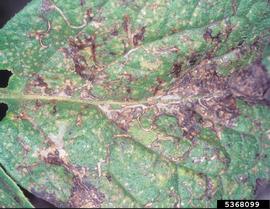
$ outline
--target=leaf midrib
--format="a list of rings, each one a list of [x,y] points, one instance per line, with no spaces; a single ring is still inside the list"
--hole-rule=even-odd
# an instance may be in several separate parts
[[[71,103],[84,104],[95,105],[95,106],[108,104],[115,105],[125,105],[129,106],[142,104],[141,105],[165,104],[181,104],[192,101],[207,98],[214,98],[222,96],[224,96],[225,91],[218,91],[214,93],[212,93],[201,95],[192,95],[188,96],[174,95],[156,96],[147,98],[148,99],[140,100],[120,101],[108,99],[109,100],[104,100],[96,99],[96,100],[84,98],[78,98],[66,96],[53,96],[49,95],[27,94],[11,94],[4,90],[0,90],[0,101],[2,100],[6,100],[29,101],[36,101],[36,100],[52,102],[66,102]]]

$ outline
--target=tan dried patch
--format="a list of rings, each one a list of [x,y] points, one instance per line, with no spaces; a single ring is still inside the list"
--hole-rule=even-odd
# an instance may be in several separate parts
[[[69,202],[70,207],[77,208],[93,208],[100,207],[103,200],[106,197],[93,186],[84,182],[87,176],[87,169],[83,167],[76,166],[70,163],[68,156],[64,149],[63,136],[66,130],[66,126],[61,123],[59,127],[59,131],[58,135],[49,134],[49,136],[46,135],[42,129],[37,126],[32,118],[24,113],[21,113],[18,117],[18,119],[25,120],[29,121],[32,125],[34,129],[38,130],[44,138],[49,146],[41,150],[39,150],[34,154],[38,157],[43,161],[48,164],[54,165],[61,166],[69,173],[73,175],[73,184],[74,184],[71,196]],[[29,166],[19,166],[17,169],[27,172],[32,168]],[[48,195],[44,196],[48,199]],[[49,200],[53,203],[54,201]]]
[[[105,198],[104,194],[100,192],[92,185],[90,185],[82,184],[81,181],[75,178],[74,179],[74,184],[71,197],[70,197],[69,201],[70,207],[75,208],[100,208],[102,203],[103,202]]]
[[[167,95],[174,95],[189,96],[202,95],[218,93],[218,91],[223,91],[227,89],[227,83],[226,79],[218,75],[216,71],[216,65],[213,63],[209,63],[206,61],[204,61],[194,69],[187,72],[183,75],[181,75],[179,79],[177,79],[172,87],[168,92]]]
[[[114,122],[122,129],[127,131],[129,127],[129,125],[133,120],[138,118],[143,114],[145,109],[147,109],[147,107],[143,105],[139,105],[131,106],[124,107],[120,109],[112,109],[110,105],[99,105],[100,109],[106,114],[108,118]]]
[[[198,135],[200,131],[200,127],[208,127],[215,131],[218,138],[223,127],[232,128],[239,113],[236,102],[237,98],[241,98],[248,102],[270,104],[270,79],[262,65],[256,63],[238,73],[234,73],[229,77],[224,77],[218,74],[215,62],[207,60],[202,62],[193,69],[189,71],[183,72],[179,71],[179,64],[173,65],[173,73],[178,75],[173,85],[167,92],[148,100],[153,101],[145,104],[131,105],[123,106],[117,109],[113,109],[110,105],[102,105],[100,107],[110,120],[117,124],[123,130],[128,131],[130,124],[135,120],[140,120],[140,117],[147,111],[153,110],[156,117],[162,114],[174,115],[178,120],[179,128],[181,128],[185,137],[191,139]]]

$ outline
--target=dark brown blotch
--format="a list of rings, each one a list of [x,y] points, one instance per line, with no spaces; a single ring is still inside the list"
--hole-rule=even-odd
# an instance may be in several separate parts
[[[133,38],[133,44],[134,46],[138,46],[140,42],[142,42],[144,40],[144,36],[146,29],[146,27],[142,27],[139,31],[139,32],[136,33]]]
[[[123,27],[125,32],[128,33],[129,32],[130,22],[130,17],[127,15],[125,15],[123,19]]]
[[[47,88],[48,86],[48,84],[44,81],[44,77],[43,79],[39,74],[34,73],[33,76],[34,80],[33,78],[33,85],[37,87],[43,87]]]
[[[237,98],[240,98],[250,103],[257,104],[255,103],[260,103],[268,105],[270,105],[270,78],[266,70],[263,65],[259,63],[256,63],[238,72],[233,73],[229,81],[229,85],[231,93]]]
[[[207,28],[203,35],[204,40],[208,42],[211,42],[212,40],[212,29],[208,28]]]
[[[171,69],[170,73],[174,78],[178,78],[180,75],[182,68],[182,63],[181,62],[178,62],[174,63]]]

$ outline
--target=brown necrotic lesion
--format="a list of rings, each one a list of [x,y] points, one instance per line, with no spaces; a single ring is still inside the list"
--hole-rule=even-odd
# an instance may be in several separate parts
[[[84,15],[84,17],[81,25],[75,26],[77,25],[72,24],[68,18],[66,16],[63,10],[56,5],[53,0],[43,0],[42,5],[42,9],[41,7],[42,12],[55,11],[59,13],[62,17],[68,26],[73,29],[81,29],[85,27],[88,23],[94,16],[94,15],[91,8],[87,9]],[[80,4],[83,6],[85,3],[85,1],[80,1]]]
[[[44,39],[49,36],[49,34],[51,30],[51,22],[43,16],[40,16],[41,19],[45,22],[46,22],[47,26],[47,29],[45,30],[40,30],[33,32],[31,32],[27,35],[31,38],[37,39],[35,40],[39,41],[39,43],[41,47],[41,48],[45,49],[49,47],[49,46],[44,43]]]
[[[51,11],[55,11],[60,14],[60,15],[68,26],[73,29],[82,29],[87,26],[87,24],[91,21],[94,16],[94,15],[91,8],[87,9],[84,15],[83,20],[81,25],[76,25],[72,24],[68,18],[66,16],[62,9],[57,6],[52,0],[43,0],[41,10],[40,18],[45,22],[46,22],[47,28],[46,30],[40,30],[32,32],[29,33],[28,36],[37,40],[42,48],[46,50],[49,46],[45,44],[44,39],[49,36],[49,34],[52,29],[52,24],[45,16],[45,14]]]
[[[76,73],[77,74],[81,77],[86,80],[93,81],[96,77],[95,73],[99,72],[98,71],[97,69],[99,66],[97,61],[96,52],[97,45],[96,44],[96,39],[95,35],[88,35],[84,34],[84,38],[82,40],[79,35],[75,38],[70,38],[68,42],[69,46],[65,48],[61,48],[60,51],[64,53],[65,57],[68,58],[72,59],[72,60],[74,64],[74,69]],[[81,54],[81,50],[82,51],[86,49],[90,49],[91,52],[91,56],[93,63],[92,67],[91,65],[90,67],[87,61],[87,58]]]

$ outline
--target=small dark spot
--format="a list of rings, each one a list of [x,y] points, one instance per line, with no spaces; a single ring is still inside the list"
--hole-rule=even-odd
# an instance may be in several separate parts
[[[242,40],[240,41],[239,41],[237,46],[239,47],[242,46],[245,41],[246,40]]]
[[[42,102],[40,100],[36,100],[35,105],[35,106],[38,110],[42,105]]]
[[[208,27],[203,35],[204,40],[207,42],[218,44],[219,43],[223,40],[221,40],[222,38],[222,33],[220,32],[215,35],[215,36],[211,33],[213,33],[212,29],[209,28]],[[226,30],[228,30],[227,27]]]
[[[131,92],[131,88],[129,86],[127,89],[127,93],[130,94]]]
[[[212,29],[209,28],[208,27],[203,35],[203,37],[205,41],[210,42],[212,41]]]
[[[80,4],[81,6],[85,5],[85,0],[80,0]]]
[[[106,175],[106,177],[110,183],[112,180],[112,176],[110,175]]]
[[[114,28],[112,32],[111,33],[112,36],[118,36],[119,32],[118,32],[117,28]]]
[[[189,59],[189,64],[191,67],[195,65],[197,62],[200,56],[200,55],[196,53],[192,53]]]
[[[8,86],[9,80],[12,75],[12,72],[8,70],[0,70],[0,88],[6,88]]]
[[[133,40],[133,42],[134,46],[138,46],[140,42],[144,40],[145,27],[142,27],[138,33],[134,35]]]
[[[53,106],[52,114],[56,114],[57,110],[56,105]]]
[[[156,80],[157,84],[153,89],[153,93],[155,96],[157,92],[161,90],[161,87],[164,82],[160,77],[157,77]]]
[[[128,33],[129,31],[130,21],[130,17],[127,15],[124,16],[123,27],[125,32]]]
[[[115,56],[118,54],[114,52],[109,52],[110,55]]]
[[[220,31],[217,35],[212,37],[213,41],[218,44],[222,42],[222,34]],[[226,36],[230,35],[226,33]]]
[[[182,63],[174,63],[173,65],[170,73],[174,76],[172,77],[178,78],[180,75],[182,67]]]
[[[5,117],[8,110],[8,105],[4,103],[0,103],[0,121],[2,121]]]

